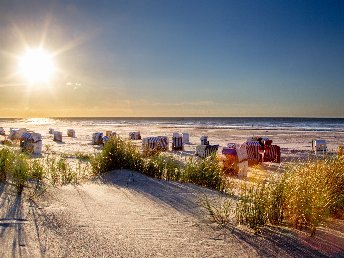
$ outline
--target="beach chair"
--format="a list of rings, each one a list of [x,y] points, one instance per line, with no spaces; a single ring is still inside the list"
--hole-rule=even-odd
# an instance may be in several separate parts
[[[208,136],[202,136],[200,137],[201,143],[201,145],[209,145]]]
[[[189,133],[182,133],[183,143],[185,144],[189,144],[190,143],[189,138]]]
[[[103,139],[102,139],[104,144],[111,138],[107,136],[104,136]]]
[[[109,138],[111,137],[115,137],[117,135],[116,132],[115,132],[108,130],[105,132],[105,136]]]
[[[27,130],[26,128],[10,128],[10,133],[8,137],[9,140],[20,140],[23,133],[28,131]]]
[[[0,135],[5,135],[5,131],[3,127],[0,127]]]
[[[54,129],[53,128],[49,128],[49,134],[53,134],[54,133]]]
[[[195,155],[201,157],[201,158],[205,158],[213,154],[213,153],[217,153],[219,145],[197,145]]]
[[[168,137],[164,136],[158,136],[156,137],[149,137],[143,138],[142,143],[142,149],[144,154],[146,155],[150,155],[163,151],[167,151],[168,149]]]
[[[37,133],[24,132],[21,137],[20,141],[20,145],[22,152],[26,152],[31,154],[35,154],[37,155],[41,154],[42,150],[42,139],[41,134]]]
[[[340,156],[344,155],[344,145],[340,145],[339,147],[338,145],[338,155]]]
[[[67,129],[67,136],[70,137],[75,138],[75,130],[73,129]]]
[[[312,142],[312,151],[314,151],[316,155],[317,154],[322,153],[322,154],[326,153],[327,149],[326,141],[324,140],[319,140],[319,139],[317,140],[313,139]]]
[[[258,141],[251,141],[244,143],[246,146],[247,155],[248,163],[249,166],[256,165],[260,163],[261,161],[260,155],[261,145]]]
[[[172,140],[172,150],[183,150],[183,136],[178,133],[173,133]]]
[[[103,133],[99,132],[95,132],[97,133],[93,133],[92,136],[92,144],[95,145],[99,145],[103,144]]]
[[[130,132],[129,135],[129,139],[132,140],[141,140],[141,136],[139,131],[135,131],[137,132]]]
[[[222,167],[225,173],[232,175],[235,175],[241,177],[245,177],[247,176],[248,164],[247,155],[246,144],[238,145],[237,144],[233,145],[231,143],[231,147],[224,147],[222,151]]]
[[[62,142],[62,132],[56,131],[54,131],[53,134],[53,141],[58,142]]]

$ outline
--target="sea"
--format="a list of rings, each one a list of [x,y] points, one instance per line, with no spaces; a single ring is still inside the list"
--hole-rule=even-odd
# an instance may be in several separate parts
[[[192,127],[212,129],[226,129],[249,130],[279,130],[304,131],[344,132],[344,118],[312,118],[258,117],[112,117],[67,117],[61,118],[27,118],[23,119],[13,118],[0,118],[0,123],[9,125],[13,124],[34,125],[41,125],[52,126],[57,124],[61,125],[82,126],[116,127],[133,126],[137,127],[144,126],[156,126],[162,128],[181,128]]]

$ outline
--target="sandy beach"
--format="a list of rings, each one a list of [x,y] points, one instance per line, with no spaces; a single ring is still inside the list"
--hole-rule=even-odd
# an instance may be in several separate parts
[[[259,235],[244,227],[237,227],[232,230],[221,230],[207,219],[207,211],[200,205],[204,196],[214,199],[220,198],[219,192],[193,185],[153,179],[132,171],[120,170],[110,172],[78,185],[69,185],[58,187],[48,187],[40,197],[31,198],[29,189],[25,190],[22,196],[17,196],[11,185],[0,185],[0,241],[2,245],[0,257],[262,257],[344,257],[344,225],[342,220],[334,220],[329,224],[319,228],[315,237],[309,237],[308,233],[292,229],[267,227]],[[207,135],[211,144],[220,144],[220,150],[230,142],[242,143],[250,136],[265,136],[281,147],[282,157],[281,164],[263,164],[266,173],[281,173],[284,165],[299,159],[305,159],[311,155],[311,140],[315,138],[327,140],[329,151],[335,152],[338,146],[344,142],[344,132],[310,132],[287,130],[269,130],[249,129],[243,130],[195,127],[182,127],[149,125],[137,127],[131,125],[111,126],[59,123],[49,121],[40,124],[17,121],[1,125],[7,133],[10,127],[23,127],[42,134],[43,142],[43,154],[37,158],[44,158],[48,155],[72,155],[78,152],[91,154],[99,152],[101,148],[91,145],[91,137],[93,132],[115,131],[120,137],[127,138],[130,131],[140,131],[142,137],[161,135],[171,137],[173,132],[188,132],[190,136],[190,144],[185,145],[185,150],[181,152],[167,152],[182,159],[193,155],[200,136]],[[53,141],[49,128],[63,132],[63,143],[58,143]],[[76,138],[67,137],[66,132],[69,127],[76,131]],[[249,177],[256,173],[255,169],[249,168]],[[139,147],[142,141],[134,141]]]

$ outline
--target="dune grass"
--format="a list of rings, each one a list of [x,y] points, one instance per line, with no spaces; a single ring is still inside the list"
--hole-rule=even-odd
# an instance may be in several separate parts
[[[315,234],[316,228],[326,221],[331,216],[335,216],[343,211],[344,207],[344,157],[327,157],[322,160],[311,160],[290,166],[284,174],[272,176],[264,182],[257,184],[243,184],[238,195],[238,200],[235,206],[236,222],[247,225],[256,231],[267,224],[274,225],[289,225],[299,229],[308,229],[311,235]],[[223,210],[229,209],[221,205],[215,209],[213,206],[211,212],[218,211],[219,214],[226,214]],[[210,207],[206,207],[209,211]]]
[[[0,182],[5,183],[7,182],[13,184],[16,188],[18,193],[20,194],[25,186],[35,185],[39,185],[39,183],[43,183],[50,184],[54,186],[68,184],[76,184],[84,178],[89,178],[91,175],[91,168],[87,162],[84,162],[84,159],[77,159],[78,163],[73,166],[63,157],[46,155],[48,156],[45,158],[32,158],[29,154],[20,152],[21,151],[7,148],[2,148],[0,151]]]
[[[190,159],[184,164],[172,157],[158,152],[153,155],[147,156],[143,155],[137,147],[129,141],[126,141],[118,137],[114,137],[105,143],[104,147],[101,152],[92,159],[91,163],[95,174],[100,174],[115,169],[129,169],[137,171],[154,178],[192,183],[203,186],[219,190],[223,190],[224,183],[222,175],[222,171],[215,155],[202,160],[198,159]]]

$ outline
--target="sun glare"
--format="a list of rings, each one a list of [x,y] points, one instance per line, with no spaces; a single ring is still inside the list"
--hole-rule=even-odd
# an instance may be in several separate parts
[[[19,59],[19,72],[28,82],[33,83],[45,83],[50,81],[53,75],[55,69],[52,56],[44,51],[42,48],[38,48],[36,49],[31,49],[27,50],[25,54]]]

